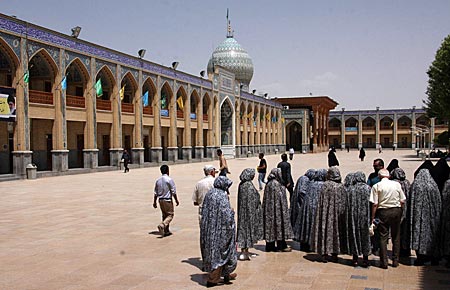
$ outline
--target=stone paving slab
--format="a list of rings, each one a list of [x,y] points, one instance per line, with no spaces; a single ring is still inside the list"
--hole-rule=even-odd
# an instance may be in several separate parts
[[[42,178],[34,180],[19,180],[0,183],[0,289],[205,289],[206,276],[201,270],[197,208],[192,205],[191,198],[194,185],[203,175],[202,169],[206,162],[170,165],[170,174],[176,182],[180,203],[175,209],[175,216],[171,226],[172,236],[160,238],[156,227],[161,218],[160,210],[152,208],[154,182],[160,175],[158,166],[132,170],[126,174],[121,171],[115,171]],[[315,262],[316,254],[299,252],[297,243],[289,241],[294,250],[290,253],[264,253],[264,242],[260,242],[250,251],[258,255],[250,261],[239,262],[236,272],[238,276],[233,284],[216,287],[226,289],[444,289],[449,289],[449,273],[445,267],[416,267],[405,264],[386,270],[373,266],[368,269],[349,267],[350,256],[340,256],[339,264]],[[362,163],[358,158],[358,151],[337,151],[342,176],[351,171],[361,170],[368,175],[372,170],[372,160],[377,157],[382,157],[387,165],[392,158],[397,158],[411,181],[415,169],[422,163],[411,150],[384,151],[381,155],[376,151],[367,150],[366,160]],[[292,162],[293,176],[295,180],[309,168],[325,168],[327,164],[326,153],[313,154],[296,154]],[[245,168],[258,166],[258,159],[254,157],[228,160],[234,183],[230,190],[232,206],[236,207],[236,195],[240,172]],[[280,159],[279,155],[266,156],[269,168],[274,168]],[[378,257],[370,256],[374,264],[378,264]],[[218,161],[208,162],[217,165]]]

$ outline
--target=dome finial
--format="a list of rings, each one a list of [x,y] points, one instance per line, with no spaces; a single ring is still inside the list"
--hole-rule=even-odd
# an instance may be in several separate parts
[[[227,7],[227,17],[226,15],[227,23],[227,38],[233,38],[233,31],[231,27],[231,21],[229,19],[229,10]]]

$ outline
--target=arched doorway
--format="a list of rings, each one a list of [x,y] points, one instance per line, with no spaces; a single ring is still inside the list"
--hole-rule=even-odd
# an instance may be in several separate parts
[[[225,100],[222,105],[221,110],[221,145],[233,145],[233,109],[229,101]]]
[[[292,148],[297,151],[302,151],[302,127],[299,123],[294,121],[287,125],[286,129],[287,135],[286,145],[287,149]]]

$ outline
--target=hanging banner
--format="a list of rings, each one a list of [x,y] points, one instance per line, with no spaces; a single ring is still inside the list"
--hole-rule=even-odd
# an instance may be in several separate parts
[[[14,88],[10,88],[0,87],[0,121],[2,121],[15,122],[16,118],[15,119],[16,113],[16,106],[15,90]]]

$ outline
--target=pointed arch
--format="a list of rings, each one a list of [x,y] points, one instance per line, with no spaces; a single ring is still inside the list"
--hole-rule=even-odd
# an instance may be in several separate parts
[[[208,116],[211,115],[212,117],[212,104],[211,99],[208,93],[206,92],[203,97],[202,101],[203,111],[203,119],[204,121],[208,121],[209,120]]]
[[[148,101],[147,106],[143,106],[143,114],[149,115],[153,115],[153,107],[157,105],[158,101],[156,97],[157,97],[157,92],[156,87],[153,81],[150,77],[147,77],[143,83],[142,91],[142,95],[145,95],[148,91]],[[141,101],[144,102],[144,100]]]
[[[16,72],[19,66],[20,61],[17,56],[9,45],[0,37],[0,86],[12,87],[16,82],[15,77],[16,79]]]
[[[197,90],[194,89],[191,94],[190,99],[190,113],[195,115],[196,117],[198,114],[198,107],[200,100]]]
[[[66,66],[66,70],[65,72],[67,88],[66,89],[66,103],[68,107],[78,107],[85,108],[85,97],[87,86],[89,79],[89,74],[86,68],[82,62],[79,58],[75,58]]]
[[[166,81],[161,88],[160,93],[160,102],[161,116],[168,117],[170,116],[169,112],[170,112],[169,108],[171,101],[173,97],[173,92],[168,82]]]
[[[113,90],[115,86],[115,81],[116,83],[114,76],[112,72],[108,66],[104,65],[97,73],[95,82],[97,82],[100,78],[101,80],[103,95],[99,98],[102,100],[106,100],[110,101],[113,93]]]
[[[411,118],[406,116],[401,116],[397,121],[398,130],[399,129],[411,129],[412,123],[412,122]]]
[[[39,103],[53,105],[53,93],[55,85],[55,78],[58,73],[58,69],[56,64],[53,59],[48,52],[44,49],[39,49],[31,58],[28,65],[29,71],[29,97],[31,103]]]
[[[220,108],[220,112],[221,120],[220,118],[221,145],[233,145],[235,136],[234,137],[233,130],[234,108],[232,102],[229,97],[225,97],[221,104]]]
[[[138,86],[137,82],[135,78],[131,72],[127,72],[123,77],[121,81],[120,88],[124,88],[124,94],[122,102],[122,104],[133,104],[136,92],[137,92]]]
[[[375,119],[369,116],[365,118],[362,121],[363,131],[364,129],[369,130],[373,130],[375,129],[376,121]]]
[[[384,117],[380,119],[380,129],[388,130],[392,129],[394,124],[393,123],[393,118],[392,118],[388,116],[384,116]]]

